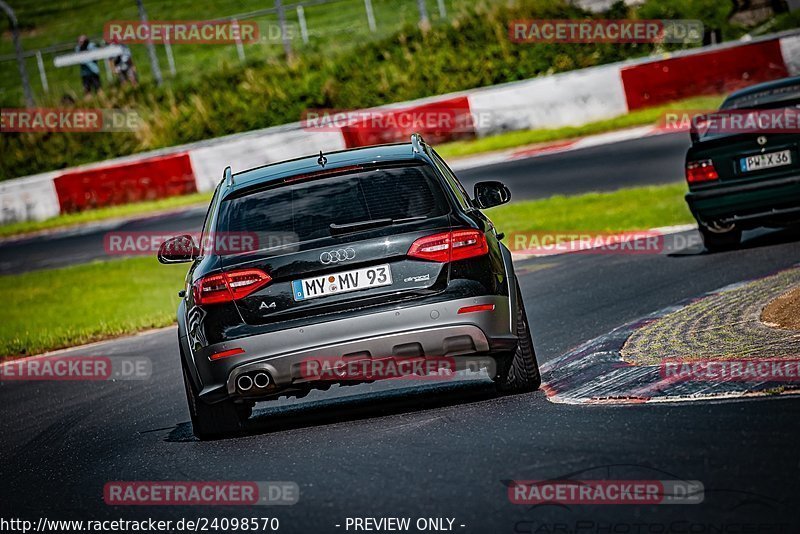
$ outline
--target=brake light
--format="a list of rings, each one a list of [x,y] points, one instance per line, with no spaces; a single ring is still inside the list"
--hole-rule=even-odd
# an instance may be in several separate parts
[[[488,244],[482,231],[471,230],[457,230],[424,237],[416,240],[411,246],[408,252],[408,256],[420,259],[443,263],[460,260],[483,255],[488,253]]]
[[[233,271],[207,276],[195,282],[193,288],[193,296],[196,304],[205,305],[229,302],[243,298],[271,282],[271,276],[258,269],[241,269]]]
[[[689,184],[699,183],[716,180],[719,178],[718,174],[711,159],[698,161],[690,162],[686,163],[686,179]]]

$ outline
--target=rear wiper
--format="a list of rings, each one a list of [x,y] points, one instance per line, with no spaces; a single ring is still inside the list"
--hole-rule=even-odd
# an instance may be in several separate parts
[[[394,221],[390,218],[384,218],[382,219],[375,219],[342,224],[331,223],[329,227],[331,235],[338,235],[379,227],[392,225]]]
[[[411,217],[399,219],[393,219],[387,218],[377,219],[341,224],[331,223],[329,227],[331,235],[340,235],[353,232],[396,224],[426,219],[426,216],[417,216],[415,217]]]
[[[399,219],[395,219],[393,220],[393,224],[403,223],[408,222],[427,219],[427,216],[413,216],[415,217],[410,217]]]

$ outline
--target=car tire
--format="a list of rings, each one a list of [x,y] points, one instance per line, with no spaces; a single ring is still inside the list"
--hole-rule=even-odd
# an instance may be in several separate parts
[[[199,398],[185,365],[182,364],[183,375],[187,401],[192,423],[193,432],[196,437],[202,440],[212,439],[226,436],[241,431],[252,409],[252,405],[237,406],[232,400],[228,399],[212,404],[207,403]]]
[[[710,252],[718,252],[735,249],[740,245],[742,233],[742,229],[734,227],[726,231],[715,231],[701,224],[699,228],[705,248]]]
[[[522,297],[517,284],[516,325],[518,344],[516,350],[512,353],[503,357],[497,358],[498,369],[495,381],[498,392],[508,394],[531,392],[537,390],[541,384],[541,378]]]

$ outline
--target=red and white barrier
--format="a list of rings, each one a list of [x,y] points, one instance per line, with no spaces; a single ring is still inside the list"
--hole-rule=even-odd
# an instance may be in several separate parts
[[[621,68],[621,74],[629,110],[640,109],[698,95],[725,94],[746,86],[788,76],[788,71],[779,40],[771,40],[712,50],[706,52],[683,55]]]
[[[61,213],[68,213],[105,206],[123,204],[188,194],[196,191],[195,179],[188,152],[176,153],[119,163],[65,171],[54,179],[54,183],[60,205]]]
[[[330,152],[347,148],[341,132],[319,131],[321,132],[305,131],[293,124],[293,128],[280,127],[278,131],[264,130],[253,135],[231,136],[218,143],[193,149],[189,153],[197,191],[206,191],[213,190],[221,179],[224,168],[230,165],[234,173],[244,170],[265,165],[279,161],[305,156],[319,151]]]
[[[484,136],[503,131],[576,126],[621,115],[628,111],[696,95],[725,93],[755,83],[791,75],[800,75],[800,35],[796,32],[747,42],[729,43],[666,55],[634,60],[376,108],[383,118],[439,114],[460,127],[449,130],[435,127],[421,130],[433,143],[468,136]],[[219,182],[224,168],[230,164],[235,172],[305,155],[373,144],[406,140],[417,127],[401,124],[377,128],[368,121],[357,121],[339,128],[315,129],[295,123],[44,174],[0,182],[0,224],[25,220],[38,220],[73,211],[210,190]]]
[[[6,181],[0,181],[0,223],[4,224],[19,221],[42,220],[61,214],[58,196],[55,187],[54,180],[60,172],[49,172]]]
[[[628,110],[618,63],[604,66],[585,69],[470,91],[469,100],[472,113],[476,116],[477,132],[480,137],[506,131],[576,126],[625,114]]]
[[[793,35],[795,36],[785,37],[780,39],[780,43],[783,60],[791,76],[796,76],[800,75],[800,35]]]

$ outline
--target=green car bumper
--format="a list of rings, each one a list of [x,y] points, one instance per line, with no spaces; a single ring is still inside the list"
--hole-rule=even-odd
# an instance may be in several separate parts
[[[788,224],[794,221],[800,221],[800,175],[770,180],[763,180],[745,183],[719,183],[689,192],[685,198],[693,215],[701,223],[719,222],[724,224],[735,223],[741,227],[754,227],[773,224]]]

